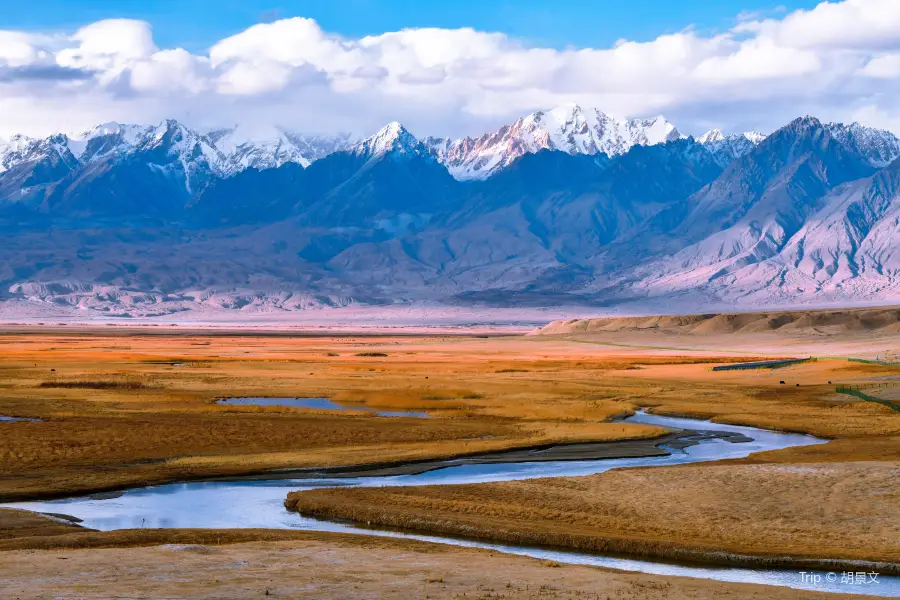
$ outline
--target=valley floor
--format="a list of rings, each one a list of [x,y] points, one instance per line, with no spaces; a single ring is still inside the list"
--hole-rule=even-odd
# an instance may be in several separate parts
[[[424,488],[321,490],[294,495],[299,507],[326,516],[357,518],[436,531],[435,519],[462,534],[501,538],[515,526],[516,540],[566,546],[575,533],[596,551],[598,540],[629,539],[651,546],[760,555],[783,553],[798,557],[884,560],[900,565],[900,522],[891,508],[899,498],[900,414],[881,404],[835,391],[839,385],[878,386],[879,394],[900,383],[900,368],[847,361],[900,350],[900,336],[864,334],[671,335],[660,332],[623,332],[541,336],[349,335],[302,336],[297,333],[218,332],[59,327],[0,331],[0,415],[40,420],[0,423],[0,501],[65,496],[175,480],[265,472],[269,469],[360,465],[431,459],[557,443],[655,438],[665,433],[657,427],[614,421],[638,409],[811,434],[834,440],[830,443],[763,454],[728,463],[622,471],[583,478]],[[282,532],[160,530],[104,533],[80,531],[11,514],[0,515],[0,583],[24,597],[78,589],[84,598],[138,592],[152,598],[171,588],[177,597],[245,597],[273,593],[288,597],[679,598],[818,597],[792,590],[607,572],[595,568],[547,565],[531,559],[396,540]],[[383,418],[362,410],[340,412],[280,407],[220,406],[217,397],[324,397],[360,409],[425,411],[429,418]],[[773,357],[829,357],[781,369],[713,372],[714,365]]]
[[[0,584],[5,598],[61,597],[66,598],[161,598],[228,599],[268,597],[278,598],[407,600],[411,598],[495,600],[595,600],[609,598],[656,600],[679,598],[692,599],[824,600],[834,595],[781,588],[619,572],[592,567],[568,565],[489,551],[390,538],[310,532],[244,530],[216,531],[148,530],[101,533],[39,534],[32,538],[20,529],[20,540],[0,540]],[[0,522],[7,526],[22,516],[0,513]]]
[[[429,534],[470,537],[515,545],[555,547],[600,554],[614,554],[729,565],[854,571],[874,569],[869,563],[884,563],[876,568],[883,574],[900,572],[900,520],[895,513],[900,497],[900,463],[893,461],[844,463],[806,463],[738,465],[726,464],[614,470],[599,475],[448,486],[319,489],[289,494],[287,506],[306,516],[332,520],[350,520],[378,527],[398,528]]]

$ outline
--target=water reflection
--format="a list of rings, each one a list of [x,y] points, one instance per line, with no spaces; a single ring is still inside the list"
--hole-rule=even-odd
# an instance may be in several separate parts
[[[351,525],[313,520],[285,510],[283,504],[288,491],[331,486],[377,486],[430,485],[517,480],[541,477],[590,475],[616,468],[640,466],[665,466],[744,457],[754,452],[823,443],[820,439],[805,435],[775,432],[687,419],[662,417],[640,413],[626,421],[699,431],[728,431],[746,436],[750,440],[736,443],[719,438],[705,439],[682,450],[673,450],[669,456],[615,459],[521,463],[464,464],[422,473],[405,475],[325,479],[287,479],[191,482],[128,490],[116,496],[104,495],[43,502],[30,502],[7,505],[28,510],[68,514],[83,519],[83,526],[103,530],[130,528],[284,528],[404,537],[442,543],[490,549],[568,563],[592,565],[654,574],[687,576],[732,582],[756,583],[822,591],[900,597],[900,578],[880,576],[878,585],[848,586],[827,577],[825,571],[817,584],[801,577],[799,571],[686,566],[660,562],[522,547],[385,531],[357,529]],[[324,399],[291,399],[301,401],[330,401]]]

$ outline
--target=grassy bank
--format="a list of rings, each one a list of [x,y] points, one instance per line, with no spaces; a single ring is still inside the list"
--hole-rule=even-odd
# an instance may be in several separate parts
[[[900,518],[895,509],[900,498],[900,466],[894,462],[858,462],[845,464],[767,465],[708,465],[620,470],[581,478],[557,478],[470,485],[387,488],[354,488],[314,490],[290,493],[285,506],[307,516],[328,519],[346,519],[378,526],[397,527],[421,532],[470,537],[512,544],[551,546],[595,553],[615,553],[669,560],[735,565],[858,570],[862,561],[882,563],[875,571],[900,573]]]
[[[133,548],[109,548],[2,551],[4,592],[11,597],[75,597],[89,599],[128,598],[279,598],[292,599],[351,598],[389,600],[429,599],[434,600],[598,600],[670,600],[706,598],[725,600],[826,600],[834,595],[764,586],[618,572],[584,566],[566,565],[481,550],[403,540],[330,534],[308,535],[289,540],[227,544],[171,543]]]
[[[409,598],[505,600],[595,600],[614,597],[624,600],[654,600],[707,597],[726,599],[823,599],[825,595],[782,588],[618,572],[509,555],[488,551],[393,538],[322,532],[279,530],[199,530],[147,529],[104,532],[84,530],[35,513],[0,508],[0,550],[4,594],[14,597],[76,597],[85,598],[136,597],[220,598],[268,596],[278,598],[371,598],[405,600]]]
[[[644,405],[660,412],[836,437],[900,436],[900,415],[881,406],[834,393],[834,385],[890,376],[896,368],[827,360],[766,372],[710,372],[711,365],[759,358],[751,353],[725,356],[709,351],[680,352],[602,346],[540,337],[479,338],[423,336],[268,337],[213,335],[122,335],[97,329],[89,332],[0,333],[0,415],[41,418],[41,422],[0,423],[0,500],[51,497],[213,476],[250,474],[285,468],[332,467],[425,460],[559,443],[640,439],[661,435],[659,428],[611,421]],[[360,410],[342,413],[272,406],[219,406],[216,397],[325,397],[349,406],[427,412],[429,419],[380,418]]]

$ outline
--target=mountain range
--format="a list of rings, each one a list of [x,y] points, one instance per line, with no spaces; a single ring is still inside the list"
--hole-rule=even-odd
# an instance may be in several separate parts
[[[415,304],[470,306],[633,306],[637,310],[666,306],[695,312],[720,307],[850,304],[888,302],[900,296],[900,142],[888,131],[799,118],[767,136],[754,132],[726,135],[716,129],[693,139],[662,118],[618,120],[596,110],[570,105],[529,115],[490,134],[453,140],[417,137],[395,122],[370,137],[301,135],[277,128],[260,131],[236,127],[200,132],[171,119],[153,127],[109,123],[78,135],[16,136],[0,145],[0,307],[15,304],[81,309],[113,316],[156,315],[207,308],[253,311],[297,310],[320,306]]]

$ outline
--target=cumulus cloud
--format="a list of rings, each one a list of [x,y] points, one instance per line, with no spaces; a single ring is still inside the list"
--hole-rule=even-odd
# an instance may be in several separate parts
[[[784,47],[871,50],[881,48],[895,48],[900,46],[900,4],[894,0],[845,0],[841,2],[823,2],[810,10],[799,10],[789,14],[783,18],[744,22],[736,28],[737,31],[750,32],[767,38]]]
[[[506,34],[470,29],[410,29],[351,39],[325,31],[313,19],[291,18],[258,24],[214,44],[206,54],[193,54],[181,48],[157,48],[149,23],[124,19],[103,20],[74,31],[38,36],[27,32],[0,31],[0,115],[0,134],[11,134],[27,125],[37,134],[85,128],[110,119],[146,122],[174,116],[201,127],[240,122],[255,126],[277,124],[308,132],[351,131],[367,133],[392,120],[400,120],[418,134],[453,135],[483,131],[534,110],[572,101],[593,106],[617,116],[647,116],[663,113],[689,134],[708,128],[770,130],[801,114],[814,114],[826,120],[861,120],[873,126],[893,127],[900,122],[900,106],[893,101],[900,89],[900,3],[896,0],[824,1],[813,9],[737,15],[732,30],[705,35],[690,27],[643,42],[620,40],[611,47],[558,49],[535,47]]]
[[[47,38],[22,32],[0,30],[0,64],[9,67],[23,67],[50,58],[51,54],[45,50],[41,46],[48,41]]]
[[[208,59],[194,56],[181,48],[150,53],[145,60],[137,61],[130,69],[130,83],[135,90],[152,93],[159,92],[170,94],[198,94],[209,89],[212,78]]]
[[[149,24],[144,22],[125,19],[112,19],[97,22],[84,27],[75,32],[69,40],[75,44],[59,51],[56,55],[56,61],[59,66],[84,69],[90,69],[107,76],[112,75],[145,59],[151,58],[156,49]]]

